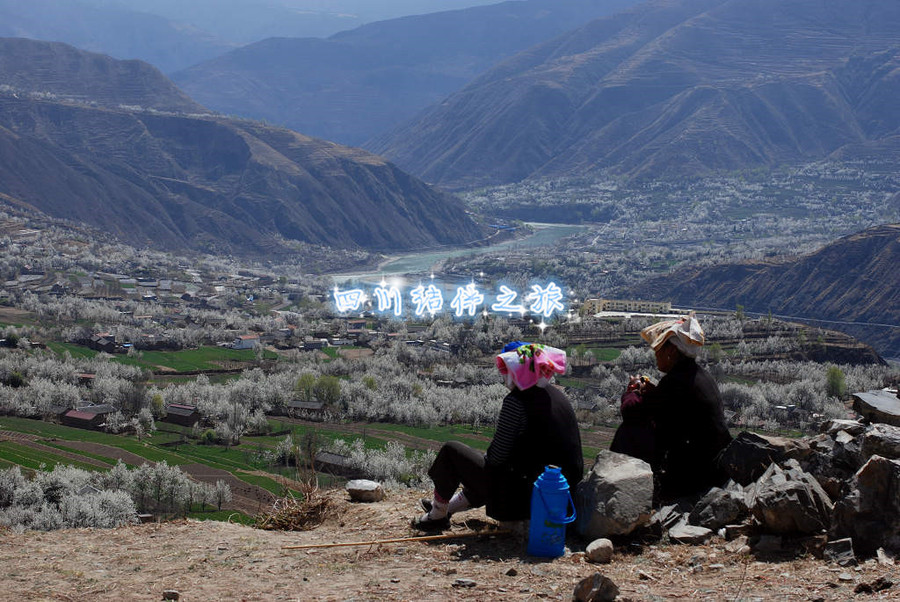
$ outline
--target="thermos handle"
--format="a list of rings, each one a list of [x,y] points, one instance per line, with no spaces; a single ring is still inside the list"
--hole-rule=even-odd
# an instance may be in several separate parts
[[[576,512],[574,503],[571,496],[571,493],[567,491],[568,501],[567,507],[572,506],[572,515],[565,517],[556,517],[552,516],[547,503],[540,488],[536,488],[537,491],[540,497],[549,518],[552,521],[556,524],[568,524],[574,522],[576,518]]]

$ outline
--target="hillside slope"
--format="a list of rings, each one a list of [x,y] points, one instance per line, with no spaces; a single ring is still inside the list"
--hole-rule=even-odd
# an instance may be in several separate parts
[[[57,44],[4,39],[4,48],[25,47],[25,51],[0,54],[0,74],[16,88],[0,93],[0,201],[101,228],[127,243],[167,250],[193,250],[255,255],[289,251],[297,242],[376,250],[404,250],[470,242],[483,236],[456,199],[432,189],[373,154],[256,123],[192,113],[200,108],[150,66],[139,62],[124,63]],[[13,63],[8,57],[21,55],[33,58]]]
[[[138,60],[123,61],[91,52],[85,52],[63,43],[45,42],[20,38],[0,38],[0,83],[12,89],[6,92],[24,92],[59,98],[70,99],[107,107],[134,106],[162,111],[187,112],[209,112],[185,94],[153,66]]]
[[[525,51],[498,66],[443,102],[428,109],[414,121],[366,145],[428,181],[458,187],[518,181],[533,176],[580,176],[608,172],[634,178],[695,176],[710,172],[800,162],[821,158],[843,149],[849,158],[873,151],[881,161],[896,159],[900,129],[900,105],[894,101],[900,90],[900,4],[890,0],[842,0],[824,5],[816,0],[653,0]]]
[[[835,564],[806,555],[788,562],[755,558],[720,538],[704,546],[661,544],[617,550],[609,564],[599,565],[585,561],[583,541],[571,536],[567,542],[572,553],[553,560],[528,557],[524,543],[503,535],[472,537],[471,532],[493,524],[480,509],[453,518],[452,532],[460,537],[427,542],[403,542],[290,550],[290,546],[363,542],[415,536],[409,525],[424,490],[392,490],[383,502],[351,504],[343,490],[327,492],[334,501],[325,523],[307,532],[261,531],[235,523],[184,521],[109,529],[84,529],[16,534],[0,531],[0,561],[6,569],[0,579],[0,586],[14,599],[125,600],[160,600],[164,590],[176,590],[181,600],[514,600],[529,599],[570,600],[577,582],[600,572],[618,586],[620,600],[704,599],[746,599],[759,600],[812,599],[833,601],[855,599],[854,588],[883,579],[894,586],[869,598],[887,599],[896,595],[896,567],[867,561],[839,578]]]
[[[723,265],[710,268],[682,270],[666,277],[649,281],[628,292],[645,298],[671,299],[675,304],[732,309],[742,304],[747,311],[831,321],[824,326],[846,332],[873,345],[883,355],[900,358],[900,269],[900,224],[890,224],[872,228],[840,239],[810,255],[780,262],[759,262]]]
[[[251,44],[172,75],[175,82],[201,103],[220,112],[269,121],[311,135],[357,146],[413,117],[419,111],[463,86],[479,73],[516,52],[633,4],[639,0],[526,0],[402,18],[373,23],[323,39],[275,38]]]

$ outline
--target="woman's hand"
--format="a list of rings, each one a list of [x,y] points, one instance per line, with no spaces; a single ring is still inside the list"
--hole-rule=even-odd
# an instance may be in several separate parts
[[[626,388],[626,392],[635,392],[641,395],[654,389],[655,385],[651,382],[648,377],[641,375],[630,376],[628,384]]]

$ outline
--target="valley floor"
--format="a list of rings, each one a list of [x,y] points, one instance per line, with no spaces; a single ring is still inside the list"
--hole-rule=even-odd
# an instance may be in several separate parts
[[[257,530],[240,525],[210,521],[181,521],[104,530],[71,530],[52,532],[0,533],[0,589],[8,599],[84,601],[113,600],[162,600],[164,590],[178,590],[181,600],[531,600],[535,599],[570,600],[576,583],[598,571],[610,578],[620,589],[620,600],[846,600],[850,599],[883,600],[900,598],[900,583],[875,594],[854,594],[856,587],[878,583],[878,578],[897,580],[896,567],[869,561],[856,568],[846,568],[811,558],[762,560],[741,552],[729,552],[723,539],[704,546],[651,545],[627,554],[618,549],[610,565],[592,565],[583,558],[584,543],[570,536],[568,554],[550,562],[527,557],[522,541],[506,535],[414,542],[303,549],[283,549],[295,545],[367,541],[414,536],[408,525],[423,491],[406,490],[389,493],[385,501],[369,504],[352,504],[343,490],[327,492],[334,504],[326,522],[312,531],[287,533]],[[461,534],[493,525],[480,511],[454,517],[452,532]]]

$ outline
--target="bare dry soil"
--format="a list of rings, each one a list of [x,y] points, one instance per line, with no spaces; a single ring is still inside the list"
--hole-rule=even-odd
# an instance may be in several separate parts
[[[576,583],[598,571],[607,576],[620,588],[619,600],[900,600],[897,565],[872,560],[850,569],[812,558],[761,560],[721,539],[704,546],[657,544],[618,550],[609,565],[587,563],[583,552],[585,543],[571,536],[565,557],[549,560],[527,557],[523,539],[501,534],[472,536],[472,532],[496,527],[480,510],[453,516],[451,538],[429,541],[410,541],[293,549],[288,547],[315,544],[354,543],[416,536],[408,524],[424,491],[392,491],[384,501],[369,504],[351,503],[344,490],[327,491],[333,506],[324,524],[305,532],[270,532],[229,523],[188,521],[141,525],[111,530],[70,530],[54,532],[0,533],[0,592],[5,600],[97,601],[102,600],[162,600],[165,590],[177,590],[180,600],[570,600]],[[893,587],[869,594],[854,591],[891,579]]]

